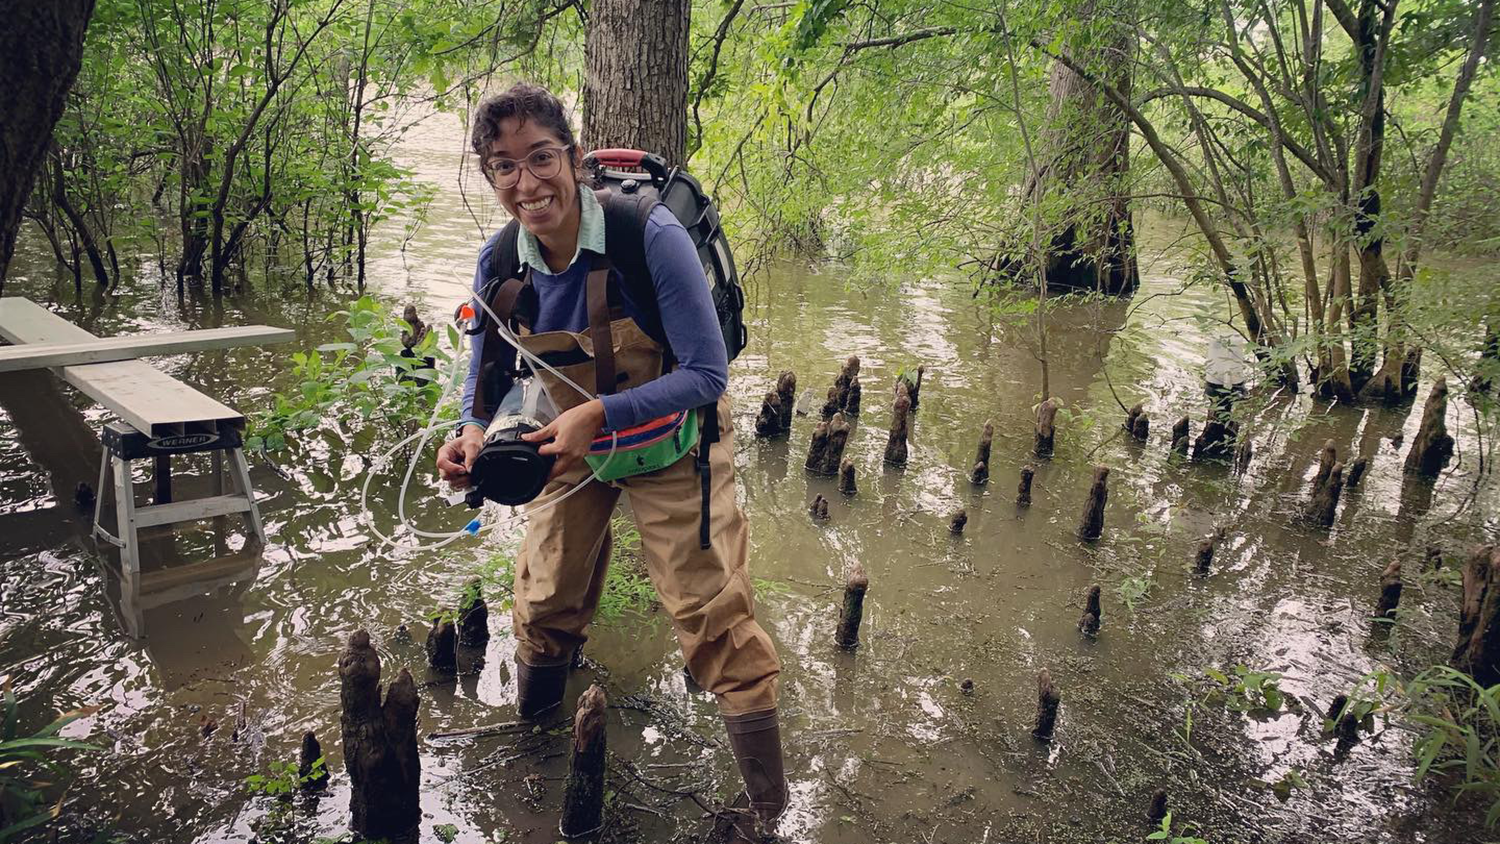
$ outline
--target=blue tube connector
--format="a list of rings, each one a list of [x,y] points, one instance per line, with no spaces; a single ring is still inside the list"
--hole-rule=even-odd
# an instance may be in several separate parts
[[[481,525],[481,520],[477,517],[472,520],[464,527],[464,531],[471,535],[477,535]]]

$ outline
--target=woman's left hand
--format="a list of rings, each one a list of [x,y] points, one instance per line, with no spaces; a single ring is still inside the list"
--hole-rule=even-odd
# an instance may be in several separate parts
[[[522,439],[529,442],[541,442],[539,454],[556,456],[556,460],[549,476],[549,480],[559,477],[582,463],[594,438],[598,435],[606,419],[602,401],[594,399],[563,412],[552,422],[538,431],[522,435]]]

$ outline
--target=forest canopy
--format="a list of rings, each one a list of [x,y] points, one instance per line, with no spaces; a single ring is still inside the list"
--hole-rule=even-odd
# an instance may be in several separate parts
[[[667,110],[688,165],[718,197],[746,267],[786,256],[837,263],[852,278],[881,281],[956,269],[987,290],[1033,289],[1042,276],[1053,289],[1130,293],[1140,275],[1133,232],[1147,212],[1185,221],[1199,245],[1191,282],[1221,285],[1269,369],[1295,381],[1298,358],[1319,389],[1337,398],[1408,399],[1422,346],[1457,328],[1478,348],[1493,296],[1441,326],[1408,317],[1423,305],[1412,293],[1432,249],[1485,256],[1500,248],[1500,158],[1487,142],[1500,118],[1492,1],[1267,0],[1148,4],[1127,0],[976,4],[938,0],[725,2],[647,6],[628,14],[686,16],[686,60],[662,46],[659,64],[684,77]],[[515,79],[539,80],[588,113],[590,36],[608,54],[607,3],[387,0],[100,0],[90,19],[82,63],[24,214],[76,278],[113,286],[131,262],[164,284],[226,289],[252,264],[292,283],[364,286],[367,243],[376,225],[420,226],[431,189],[398,164],[395,145],[412,122],[442,110],[465,117],[483,95]],[[459,178],[482,190],[475,168]]]

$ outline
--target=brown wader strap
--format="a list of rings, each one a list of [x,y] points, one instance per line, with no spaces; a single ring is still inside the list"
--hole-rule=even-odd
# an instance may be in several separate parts
[[[596,389],[599,396],[612,394],[615,390],[616,376],[611,325],[611,317],[608,299],[608,284],[609,262],[603,255],[595,255],[586,283],[586,299],[589,321],[589,331],[593,346]]]
[[[710,505],[712,480],[710,457],[710,445],[720,441],[717,407],[716,403],[703,406],[701,410],[700,440],[697,463],[701,484],[700,548],[707,551],[711,546],[711,537],[710,533],[711,511]]]

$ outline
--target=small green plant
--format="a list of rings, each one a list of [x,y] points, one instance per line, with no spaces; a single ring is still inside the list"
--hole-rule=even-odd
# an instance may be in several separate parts
[[[245,778],[245,785],[251,793],[265,796],[282,797],[295,793],[304,785],[326,775],[324,757],[319,757],[313,764],[307,775],[301,775],[299,763],[287,761],[273,761],[268,767],[267,773],[251,775]]]
[[[1174,832],[1173,817],[1169,811],[1161,820],[1159,828],[1146,836],[1147,841],[1163,841],[1169,844],[1207,844],[1206,840],[1195,835],[1197,825],[1190,823],[1183,823],[1180,832]]]
[[[301,774],[298,762],[274,761],[268,765],[266,773],[247,776],[244,781],[246,789],[252,794],[273,799],[267,814],[252,822],[251,826],[255,833],[254,844],[299,844],[309,840],[308,830],[299,828],[299,821],[293,810],[293,799],[305,784],[326,775],[325,760],[319,756],[306,775]],[[314,844],[341,844],[349,838],[342,837],[335,839],[320,838],[312,839]]]
[[[1271,786],[1273,792],[1280,802],[1284,802],[1289,799],[1294,789],[1307,789],[1308,784],[1300,772],[1295,769],[1289,769],[1278,781]]]
[[[1282,675],[1275,672],[1253,670],[1242,664],[1237,664],[1229,674],[1211,667],[1204,669],[1204,674],[1218,686],[1211,691],[1211,695],[1221,696],[1227,709],[1243,712],[1279,712],[1286,700],[1278,685]]]
[[[413,348],[413,356],[403,356],[402,332],[409,329],[392,308],[366,295],[351,304],[349,310],[334,313],[329,320],[343,320],[348,340],[324,344],[311,351],[291,354],[291,373],[297,387],[290,394],[276,393],[271,409],[250,414],[249,448],[274,451],[285,447],[289,434],[314,428],[326,417],[335,413],[345,419],[378,422],[400,429],[426,422],[444,388],[437,370],[426,367],[425,358],[433,358],[439,369],[446,371],[453,357],[437,341],[438,332],[428,331]],[[455,328],[447,328],[448,348],[457,349],[459,340]],[[456,418],[456,408],[446,408],[446,417]]]
[[[1135,611],[1137,602],[1145,598],[1149,593],[1154,585],[1152,579],[1146,576],[1130,575],[1122,579],[1117,588],[1120,599],[1131,612]]]
[[[57,737],[63,727],[97,711],[97,707],[75,710],[64,714],[37,732],[24,736],[19,733],[19,705],[7,679],[0,686],[0,705],[3,709],[3,725],[0,729],[0,842],[11,841],[25,831],[53,820],[61,811],[62,797],[53,802],[48,800],[44,791],[53,784],[51,778],[64,779],[69,775],[68,769],[53,757],[58,749],[97,750],[96,745]],[[42,779],[35,773],[39,769],[51,777]]]

